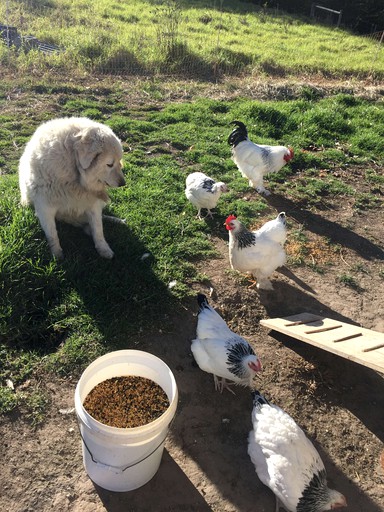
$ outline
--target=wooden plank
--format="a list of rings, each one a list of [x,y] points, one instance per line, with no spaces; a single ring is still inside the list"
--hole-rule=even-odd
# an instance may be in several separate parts
[[[384,333],[367,329],[344,322],[337,321],[332,319],[309,313],[302,313],[300,314],[279,318],[261,320],[259,324],[340,356],[371,368],[384,374]]]

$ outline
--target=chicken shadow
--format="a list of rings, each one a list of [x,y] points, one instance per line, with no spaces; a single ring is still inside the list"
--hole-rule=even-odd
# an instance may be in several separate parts
[[[287,267],[283,266],[276,269],[276,273],[277,272],[285,276],[293,281],[304,290],[310,293],[315,294],[316,294],[315,290],[304,281],[297,276],[294,272]]]
[[[325,304],[312,294],[308,294],[299,289],[287,282],[279,280],[273,280],[274,291],[258,290],[259,298],[265,309],[268,316],[272,318],[274,317],[289,316],[305,312],[329,317],[335,320],[360,325],[356,322],[352,322],[350,318],[346,317]],[[290,272],[283,270],[282,274],[290,276]]]
[[[364,237],[347,228],[346,228],[335,222],[326,219],[320,215],[303,208],[298,204],[288,198],[278,195],[271,194],[267,199],[268,203],[279,211],[284,211],[287,215],[306,227],[310,231],[320,236],[328,238],[332,243],[336,243],[353,250],[363,258],[367,260],[377,259],[384,260],[384,252],[383,248],[375,244]]]

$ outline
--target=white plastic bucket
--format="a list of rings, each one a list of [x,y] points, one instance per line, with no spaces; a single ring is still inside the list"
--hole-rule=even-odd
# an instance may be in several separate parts
[[[161,359],[149,353],[137,350],[121,350],[106,354],[97,359],[86,368],[77,384],[75,392],[75,407],[82,439],[83,462],[88,476],[98,485],[107,490],[123,492],[135,489],[147,483],[155,474],[160,466],[164,445],[168,430],[176,412],[178,396],[178,392],[176,382],[170,369]],[[88,394],[97,384],[108,379],[121,376],[138,376],[147,378],[158,384],[165,392],[170,403],[168,409],[157,419],[145,425],[132,428],[119,428],[105,425],[90,416],[83,406],[83,402]]]

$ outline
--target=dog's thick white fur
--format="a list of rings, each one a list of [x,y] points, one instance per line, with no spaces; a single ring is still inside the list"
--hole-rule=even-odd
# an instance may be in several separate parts
[[[122,171],[122,160],[123,152],[121,142],[109,127],[86,118],[71,117],[51,120],[39,126],[28,143],[19,163],[19,182],[22,205],[32,204],[45,234],[52,253],[58,260],[64,256],[58,237],[55,219],[61,220],[77,226],[82,226],[92,237],[97,251],[103,258],[112,258],[114,254],[104,238],[102,220],[102,211],[109,199],[106,191],[107,187],[119,187],[126,184]]]

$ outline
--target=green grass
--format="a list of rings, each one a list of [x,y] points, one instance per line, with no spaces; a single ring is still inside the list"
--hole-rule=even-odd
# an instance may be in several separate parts
[[[337,279],[338,282],[355,290],[361,290],[361,289],[358,283],[354,277],[348,274],[343,274],[339,275]]]
[[[95,72],[137,73],[142,75],[159,74],[178,74],[183,76],[236,75],[243,73],[258,75],[295,76],[305,74],[321,74],[325,76],[373,77],[382,78],[384,74],[384,57],[376,42],[340,29],[313,24],[311,20],[268,10],[257,5],[239,1],[225,2],[221,8],[214,2],[171,0],[157,3],[141,0],[126,2],[99,0],[89,3],[77,3],[70,0],[22,3],[12,0],[0,6],[0,17],[20,29],[22,33],[33,34],[41,40],[55,44],[66,50],[62,54],[46,58],[33,51],[16,55],[0,46],[0,61],[11,68],[49,72],[53,69],[80,74],[85,70]],[[20,28],[20,18],[24,22]]]
[[[210,235],[227,238],[222,222],[233,211],[248,225],[257,218],[272,213],[264,197],[244,201],[249,188],[232,161],[226,140],[231,129],[230,120],[241,119],[246,123],[252,139],[261,143],[290,144],[296,149],[295,159],[279,173],[268,180],[268,187],[305,207],[318,204],[328,197],[355,198],[358,207],[378,207],[382,180],[375,170],[369,167],[372,157],[371,147],[375,144],[375,166],[384,164],[384,144],[376,136],[384,132],[383,104],[347,95],[314,98],[306,92],[301,99],[261,102],[241,98],[230,101],[199,99],[186,103],[159,103],[155,100],[131,108],[120,88],[87,89],[81,86],[58,86],[41,83],[21,86],[18,103],[7,102],[8,84],[0,90],[1,151],[0,210],[0,378],[2,385],[0,396],[0,411],[5,412],[17,407],[26,409],[35,423],[43,417],[47,398],[33,387],[19,390],[21,385],[40,372],[50,371],[58,375],[78,375],[85,366],[97,356],[110,350],[137,346],[137,333],[166,328],[171,314],[176,313],[191,292],[191,284],[203,279],[196,271],[196,263],[215,254]],[[116,255],[112,261],[105,261],[97,255],[90,239],[81,231],[70,226],[59,225],[59,234],[66,257],[61,264],[52,259],[42,231],[32,210],[20,208],[17,178],[17,165],[25,143],[39,123],[55,115],[86,115],[110,125],[123,142],[127,186],[110,192],[112,201],[105,212],[126,219],[127,225],[108,224],[105,229],[107,238]],[[228,183],[231,191],[220,199],[214,221],[201,222],[195,219],[196,210],[184,198],[185,177],[196,169]],[[373,188],[364,197],[333,174],[335,165],[341,168],[356,164],[366,164],[367,183]],[[31,100],[43,107],[29,115],[24,115]],[[7,378],[15,382],[16,392],[4,386]],[[349,286],[354,286],[348,276],[341,276],[340,281]],[[359,135],[361,128],[365,132],[364,145]],[[170,281],[176,281],[176,287],[169,288]],[[150,257],[142,260],[143,253],[149,253]]]

